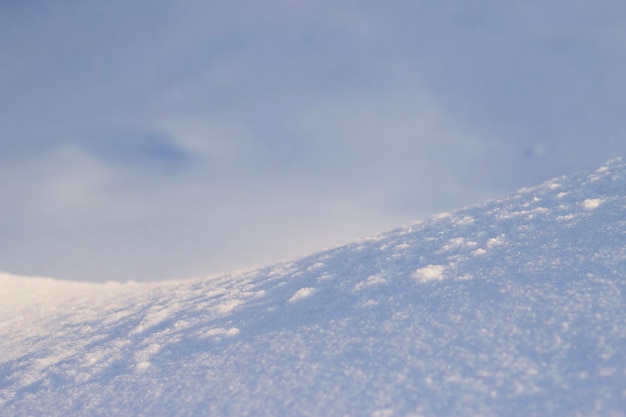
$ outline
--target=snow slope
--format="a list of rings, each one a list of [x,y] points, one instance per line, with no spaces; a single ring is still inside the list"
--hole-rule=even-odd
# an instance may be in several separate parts
[[[616,159],[593,173],[559,178],[499,201],[438,216],[394,231],[283,264],[220,277],[144,284],[126,283],[89,284],[0,275],[0,416],[203,416],[207,415],[344,416],[626,416],[626,163]]]

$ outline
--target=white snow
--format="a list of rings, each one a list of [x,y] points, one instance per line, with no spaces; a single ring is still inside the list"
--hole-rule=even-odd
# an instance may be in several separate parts
[[[598,208],[603,202],[603,200],[599,198],[594,198],[592,199],[588,199],[584,200],[582,204],[585,209],[588,210],[592,210]]]
[[[444,279],[444,272],[446,268],[444,265],[428,265],[415,271],[413,275],[417,280],[421,282],[438,281]]]
[[[315,291],[315,289],[310,287],[300,288],[288,301],[293,302],[301,300],[310,297]]]
[[[366,280],[360,282],[354,287],[355,291],[359,291],[364,289],[365,288],[384,284],[388,281],[383,277],[378,275],[371,275],[373,276],[369,276]]]
[[[591,173],[562,177],[504,199],[415,222],[410,226],[282,264],[215,277],[144,284],[118,283],[94,284],[0,274],[0,416],[336,416],[626,416],[626,164],[618,159]]]

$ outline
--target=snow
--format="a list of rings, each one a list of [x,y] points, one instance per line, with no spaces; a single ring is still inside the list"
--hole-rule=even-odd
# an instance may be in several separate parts
[[[582,204],[583,206],[586,210],[592,210],[597,208],[602,204],[603,200],[599,198],[594,198],[596,199],[588,199],[584,200]]]
[[[444,276],[445,266],[443,265],[429,265],[419,269],[414,273],[414,277],[421,282],[425,282],[443,280]]]
[[[626,165],[620,158],[593,172],[559,178],[500,200],[433,217],[396,230],[285,263],[222,276],[142,284],[132,283],[81,283],[42,278],[0,274],[0,416],[244,416],[249,415],[460,416],[625,416],[626,400]]]
[[[298,301],[307,298],[312,295],[315,291],[315,289],[311,287],[306,287],[298,290],[288,301],[291,302]]]

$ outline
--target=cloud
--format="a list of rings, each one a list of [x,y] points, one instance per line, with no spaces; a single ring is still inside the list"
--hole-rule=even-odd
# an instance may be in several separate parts
[[[87,133],[88,139],[80,138],[79,145],[88,152],[103,161],[124,169],[143,169],[153,175],[162,173],[173,174],[190,167],[194,159],[193,154],[177,146],[166,133],[154,130],[128,129],[116,128],[118,129],[99,130],[92,134]]]
[[[17,272],[91,279],[151,279],[198,274],[277,260],[390,228],[437,211],[455,209],[553,176],[596,165],[626,149],[621,137],[624,89],[623,16],[612,2],[505,3],[488,1],[359,3],[277,1],[260,2],[144,1],[128,4],[117,1],[98,3],[63,1],[0,5],[0,68],[0,199],[1,267]]]
[[[417,198],[427,195],[429,201],[422,201],[420,205],[427,210],[441,209],[441,199],[446,199],[445,194],[461,191],[448,188],[437,188],[444,184],[463,183],[463,177],[468,175],[473,161],[482,153],[481,142],[457,128],[437,106],[424,89],[415,88],[383,96],[337,100],[323,104],[297,115],[294,125],[301,135],[310,139],[305,164],[311,176],[323,178],[320,182],[359,198],[365,198],[380,207],[393,208],[400,196],[406,210],[414,212],[420,208],[405,205],[413,195]]]
[[[245,124],[229,121],[224,118],[215,119],[207,118],[182,117],[169,119],[158,120],[155,125],[167,134],[179,149],[188,154],[194,155],[206,162],[211,166],[218,166],[222,169],[228,170],[229,168],[243,169],[254,164],[253,160],[260,157],[260,149],[255,143],[256,139]]]
[[[402,42],[401,50],[411,57],[408,61],[451,117],[484,141],[489,150],[474,181],[512,188],[583,167],[589,168],[626,150],[625,146],[616,145],[615,137],[622,123],[615,111],[623,100],[624,80],[615,74],[624,71],[623,46],[615,43],[618,28],[623,27],[624,16],[616,2],[604,2],[599,5],[579,1],[572,4],[527,2],[512,4],[493,2],[455,2],[438,5],[418,16],[413,30],[401,25],[395,40]],[[527,158],[536,154],[528,149],[543,149],[539,158]]]

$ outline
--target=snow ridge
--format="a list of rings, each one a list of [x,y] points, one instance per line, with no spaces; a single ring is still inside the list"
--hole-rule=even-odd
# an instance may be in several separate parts
[[[501,200],[437,216],[394,231],[286,263],[220,277],[145,284],[126,283],[87,284],[0,275],[0,416],[78,416],[123,415],[144,416],[267,415],[444,416],[625,415],[626,401],[626,164],[619,158],[591,173],[556,179]]]

